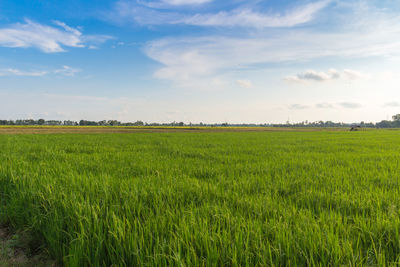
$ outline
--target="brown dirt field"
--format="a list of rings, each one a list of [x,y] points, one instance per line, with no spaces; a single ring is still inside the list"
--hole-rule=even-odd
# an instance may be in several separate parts
[[[272,132],[280,132],[295,131],[299,132],[322,131],[348,131],[348,128],[294,128],[250,127],[192,127],[194,128],[185,127],[179,128],[175,127],[107,127],[85,126],[87,127],[71,126],[67,127],[63,126],[48,127],[44,126],[43,127],[37,126],[0,126],[0,134],[92,134],[115,133],[128,133],[145,132],[150,133],[155,132],[159,133],[166,132],[164,133],[181,132]]]
[[[0,227],[0,267],[26,267],[30,266],[47,267],[53,267],[57,266],[55,262],[47,258],[43,254],[33,255],[27,256],[26,249],[16,244],[19,243],[23,244],[18,240],[16,240],[12,234],[10,234],[6,227]]]

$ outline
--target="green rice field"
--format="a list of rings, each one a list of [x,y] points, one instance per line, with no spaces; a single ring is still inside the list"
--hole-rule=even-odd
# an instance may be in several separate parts
[[[387,266],[400,264],[400,130],[376,130],[355,132],[327,131],[242,131],[151,132],[92,134],[0,134],[0,224],[16,231],[26,231],[31,235],[30,247],[43,249],[62,266],[357,266]]]

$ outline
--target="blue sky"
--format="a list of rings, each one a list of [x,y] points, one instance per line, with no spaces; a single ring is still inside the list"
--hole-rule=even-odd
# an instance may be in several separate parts
[[[60,0],[54,1],[2,0],[0,6],[0,119],[32,118],[88,120],[117,119],[123,121],[169,122],[174,121],[194,122],[265,123],[271,122],[328,120],[349,122],[358,121],[381,121],[400,111],[400,2],[387,0],[374,1],[314,0],[275,1],[269,0],[106,0]]]

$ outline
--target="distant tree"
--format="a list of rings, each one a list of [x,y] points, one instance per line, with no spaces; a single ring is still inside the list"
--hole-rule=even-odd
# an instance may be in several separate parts
[[[63,125],[67,126],[71,126],[78,125],[78,123],[74,121],[66,120],[63,122]]]
[[[393,122],[391,121],[383,120],[383,121],[376,123],[376,127],[381,128],[389,128],[393,127],[392,124],[393,126]]]
[[[397,114],[392,116],[393,121],[399,122],[400,120],[400,114]]]
[[[45,125],[62,125],[63,123],[62,121],[54,120],[47,120],[49,121],[45,121]]]
[[[108,120],[107,123],[108,125],[113,126],[117,126],[121,124],[119,121],[115,120]]]
[[[44,119],[40,119],[37,121],[38,125],[44,125],[45,124],[45,120]]]
[[[135,126],[144,126],[144,125],[143,121],[136,121],[136,122],[132,124]]]

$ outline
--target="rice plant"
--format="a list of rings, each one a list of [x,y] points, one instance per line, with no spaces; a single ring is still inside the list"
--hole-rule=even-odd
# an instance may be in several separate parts
[[[212,132],[99,134],[0,135],[0,223],[9,225],[12,229],[29,231],[35,246],[45,247],[50,256],[66,266],[284,266],[395,265],[400,263],[400,190],[400,131],[376,131],[361,132],[289,132]]]

